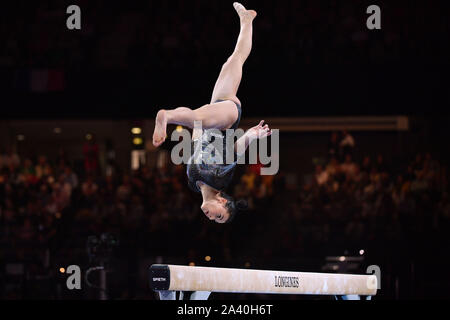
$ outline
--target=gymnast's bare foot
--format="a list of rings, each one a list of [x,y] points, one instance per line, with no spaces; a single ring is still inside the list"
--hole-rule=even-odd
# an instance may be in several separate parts
[[[241,23],[251,23],[256,16],[257,15],[256,11],[252,10],[247,10],[242,4],[238,2],[234,2],[233,5],[239,16],[241,21]]]
[[[160,146],[165,140],[167,135],[166,134],[167,121],[166,112],[166,111],[162,109],[158,111],[155,122],[155,127],[153,137],[153,145],[156,147]]]

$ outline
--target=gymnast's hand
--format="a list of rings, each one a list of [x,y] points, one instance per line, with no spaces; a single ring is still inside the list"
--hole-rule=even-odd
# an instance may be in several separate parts
[[[272,131],[267,124],[265,126],[264,124],[264,120],[262,120],[258,125],[251,128],[247,130],[245,134],[236,141],[235,146],[235,150],[238,156],[239,156],[243,155],[250,144],[253,141],[257,139],[261,139],[270,136],[272,133]]]
[[[264,126],[264,120],[261,120],[259,124],[258,125],[251,128],[246,132],[247,137],[252,141],[257,139],[261,139],[270,136],[272,133],[272,131],[266,123]]]

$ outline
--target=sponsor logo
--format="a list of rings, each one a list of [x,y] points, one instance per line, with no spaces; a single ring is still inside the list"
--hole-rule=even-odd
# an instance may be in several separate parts
[[[299,277],[280,276],[275,276],[275,287],[289,287],[298,288],[299,286]]]
[[[166,278],[162,277],[155,277],[154,276],[153,281],[156,281],[161,282],[166,281]]]

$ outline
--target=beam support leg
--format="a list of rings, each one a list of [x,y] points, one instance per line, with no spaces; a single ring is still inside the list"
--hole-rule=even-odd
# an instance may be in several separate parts
[[[176,300],[176,291],[158,291],[160,301],[161,300]]]

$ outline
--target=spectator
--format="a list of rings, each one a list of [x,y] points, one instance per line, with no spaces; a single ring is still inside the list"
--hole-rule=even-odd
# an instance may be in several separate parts
[[[339,156],[339,152],[340,148],[338,138],[338,133],[336,132],[332,132],[328,144],[328,159],[338,158]]]
[[[347,155],[353,155],[353,150],[355,146],[355,141],[353,137],[348,131],[344,130],[342,133],[342,139],[339,145],[341,150],[341,154],[344,159],[346,156]]]
[[[31,159],[26,158],[24,161],[24,165],[21,171],[21,180],[28,183],[34,184],[37,182],[37,178],[35,169],[34,168]]]
[[[95,205],[96,201],[96,197],[98,192],[98,186],[94,181],[92,175],[88,175],[86,179],[87,180],[83,182],[81,186],[81,191],[82,195],[81,202],[80,204],[82,208],[91,208]]]
[[[73,172],[71,167],[68,165],[67,164],[64,168],[64,172],[62,175],[64,179],[64,182],[69,184],[70,185],[72,189],[76,189],[78,186],[78,176]]]
[[[132,191],[132,186],[131,184],[129,175],[125,174],[124,173],[122,180],[122,182],[117,189],[117,198],[121,201],[127,202],[130,198]]]
[[[370,156],[365,156],[362,162],[361,169],[361,171],[368,175],[370,174],[372,167],[371,160]]]
[[[363,183],[365,176],[364,172],[361,172],[360,166],[357,164],[355,164],[354,171],[353,175],[351,175],[351,179],[352,179],[354,183],[358,184]]]
[[[326,165],[326,170],[329,176],[335,176],[339,174],[340,172],[340,167],[336,157],[332,157],[327,166]]]
[[[327,171],[323,169],[322,165],[316,165],[315,180],[315,181],[319,187],[327,183],[329,176]]]
[[[84,162],[84,166],[86,174],[95,175],[97,174],[99,168],[98,159],[99,151],[99,147],[95,140],[94,136],[90,135],[89,134],[83,146]]]
[[[344,163],[342,163],[340,167],[340,171],[346,176],[348,176],[351,178],[353,178],[355,176],[357,168],[355,163],[353,162],[351,154],[346,154]]]
[[[381,173],[388,173],[389,171],[388,165],[385,163],[383,155],[379,154],[377,156],[376,168],[377,166],[377,171]]]
[[[56,203],[57,211],[60,212],[70,204],[71,197],[72,191],[72,187],[69,183],[65,181],[65,177],[61,174],[57,182],[53,183],[52,187],[53,191],[52,195],[55,203]]]
[[[15,152],[10,148],[9,147],[9,151],[6,151],[1,158],[2,158],[2,160],[0,164],[4,167],[8,168],[12,171],[15,171],[15,169],[19,168],[19,167],[21,160],[18,154]]]
[[[36,175],[38,179],[43,179],[41,178],[48,177],[51,173],[51,169],[49,164],[48,164],[46,156],[42,155],[40,155],[38,159],[38,163],[35,168]]]
[[[56,173],[59,174],[63,172],[65,168],[69,166],[69,161],[67,153],[64,149],[60,147],[58,151],[58,154],[56,158],[56,165],[57,169]]]
[[[410,188],[411,192],[418,194],[427,190],[428,188],[428,182],[424,179],[425,175],[423,171],[419,171],[416,176],[416,178],[412,181],[411,186]]]

